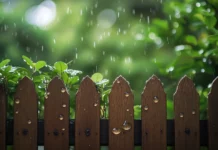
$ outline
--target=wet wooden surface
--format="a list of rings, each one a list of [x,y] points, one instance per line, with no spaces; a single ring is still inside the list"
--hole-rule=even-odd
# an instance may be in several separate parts
[[[38,113],[37,107],[38,103],[37,102],[37,96],[35,90],[34,84],[33,83],[29,78],[25,77],[19,82],[18,88],[17,86],[16,92],[14,98],[14,145],[14,150],[37,150],[37,121],[38,123],[37,116],[37,111]]]
[[[179,83],[175,94],[174,95],[174,100],[175,130],[175,149],[178,150],[199,150],[200,148],[200,139],[199,112],[199,96],[191,79],[190,79],[186,76],[181,79]]]
[[[78,150],[100,150],[100,96],[97,90],[94,82],[87,76],[82,81],[80,85],[80,87],[76,95],[76,111],[75,130],[75,149]]]
[[[218,116],[217,118],[218,112],[218,78],[217,78],[213,81],[212,85],[211,90],[208,97],[208,120],[209,142],[209,149],[212,150],[218,150]]]
[[[112,90],[109,96],[109,150],[133,150],[134,148],[134,109],[133,111],[134,98],[130,87],[128,82],[121,76],[119,76],[114,82],[112,88]]]
[[[3,85],[0,85],[0,150],[6,150],[6,93]]]
[[[167,148],[167,144],[166,125],[167,121],[166,114],[166,95],[163,88],[162,84],[159,79],[155,76],[152,76],[147,82],[143,92],[141,96],[141,106],[142,134],[142,150],[163,150]]]
[[[47,92],[45,96],[45,101],[44,120],[45,124],[44,125],[44,133],[45,149],[48,150],[69,150],[69,100],[69,96],[68,92],[63,83],[58,77],[56,77],[49,83],[48,87]]]

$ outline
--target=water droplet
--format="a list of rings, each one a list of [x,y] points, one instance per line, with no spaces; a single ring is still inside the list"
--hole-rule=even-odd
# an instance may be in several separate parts
[[[144,110],[147,111],[148,110],[148,106],[144,106]]]
[[[59,120],[63,120],[64,119],[63,115],[59,115]]]
[[[98,104],[99,103],[94,103],[95,108]]]
[[[62,128],[62,131],[65,131],[65,128]]]
[[[15,114],[18,114],[19,112],[20,111],[15,111]]]
[[[120,82],[118,79],[117,81],[118,85]]]
[[[159,101],[158,97],[156,95],[154,98],[154,103],[158,103]]]
[[[65,93],[66,91],[65,87],[64,89],[63,87],[61,90],[62,93]]]
[[[27,120],[29,121],[26,123],[31,124],[32,123],[31,120]]]
[[[117,135],[121,133],[121,129],[117,128],[113,128],[112,133],[116,135]]]
[[[45,99],[48,99],[48,95],[46,93],[45,95]]]
[[[66,104],[62,104],[62,106],[64,109],[67,105]]]
[[[125,94],[125,97],[129,97],[129,93],[127,91]]]
[[[131,125],[126,121],[125,121],[122,128],[125,130],[130,130],[131,129]]]
[[[180,113],[180,118],[183,118],[184,116],[184,114],[182,113]]]
[[[16,104],[19,104],[20,102],[19,98],[18,100],[17,98],[15,101]]]
[[[194,110],[192,110],[192,114],[195,115],[196,113],[196,111]]]
[[[128,111],[129,111],[129,109],[125,110]]]
[[[50,92],[47,92],[47,95],[50,95]]]

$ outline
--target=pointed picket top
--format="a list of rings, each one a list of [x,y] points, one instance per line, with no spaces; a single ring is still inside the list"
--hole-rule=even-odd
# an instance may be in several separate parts
[[[165,94],[164,90],[163,85],[159,78],[155,75],[152,75],[146,82],[146,83],[143,90],[141,94],[142,94],[142,96],[146,89],[156,86],[154,87],[156,88],[157,87],[161,89],[159,90],[162,90]]]
[[[79,150],[83,150],[87,149],[92,150],[100,150],[100,95],[97,90],[95,84],[88,75],[82,80],[79,89],[76,95],[76,110],[75,131],[75,149]]]
[[[118,150],[130,150],[134,149],[134,109],[133,111],[134,99],[133,94],[131,90],[130,86],[127,80],[121,76],[120,76],[118,77],[117,77],[113,84],[112,89],[109,95],[109,149]]]
[[[217,106],[218,108],[218,93],[217,95],[218,87],[218,76],[212,83],[211,89],[209,94],[208,97],[208,120],[209,142],[209,148],[212,149],[218,149],[218,135],[217,137],[218,129],[218,122],[217,117],[218,111]]]
[[[14,96],[14,148],[15,150],[22,149],[29,149],[36,150],[37,148],[37,127],[38,109],[38,105],[37,96],[33,82],[27,77],[24,77],[24,78],[20,80],[16,90],[16,92]],[[25,134],[26,130],[28,132]]]
[[[217,92],[218,86],[218,77],[217,77],[212,81],[211,85],[212,83],[211,88],[211,89],[208,95],[208,97],[211,93],[216,92]]]
[[[57,77],[54,77],[50,82],[46,91],[45,95],[44,116],[44,131],[45,129],[44,136],[45,149],[58,149],[69,150],[69,107],[70,109],[69,102],[69,95],[67,90],[62,80]]]
[[[96,86],[93,80],[87,75],[88,76],[83,77],[82,82],[81,80],[80,86],[77,92],[76,93],[77,96],[81,90],[81,88],[83,88],[85,87],[81,85],[86,85],[87,84],[95,88],[96,88]]]
[[[174,96],[179,90],[186,91],[188,90],[186,89],[195,89],[196,93],[197,92],[195,88],[195,86],[192,80],[186,75],[185,76],[181,78],[179,82],[175,93],[174,92]]]
[[[120,85],[127,85],[130,89],[130,85],[128,81],[121,75],[119,76],[115,79],[113,83],[112,88]]]
[[[185,150],[183,149],[190,150],[198,150],[200,145],[200,137],[199,118],[200,120],[199,113],[199,95],[196,90],[193,81],[186,76],[184,76],[179,82],[177,89],[174,95],[174,112],[175,116],[174,120],[175,124],[175,149],[180,150]]]
[[[153,75],[148,81],[147,79],[146,85],[141,95],[141,110],[142,130],[142,150],[164,149],[167,149],[166,133],[166,121],[167,117],[166,108],[166,93],[165,93],[161,82],[158,78],[157,76]]]

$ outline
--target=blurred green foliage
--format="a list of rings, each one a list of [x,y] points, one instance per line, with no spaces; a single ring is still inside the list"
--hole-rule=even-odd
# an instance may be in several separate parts
[[[13,66],[25,66],[21,59],[22,54],[31,59],[25,62],[34,69],[23,69],[32,74],[40,71],[42,66],[51,66],[56,69],[54,75],[61,75],[61,72],[67,67],[60,68],[63,64],[67,64],[67,66],[76,70],[82,70],[84,76],[98,72],[109,80],[101,81],[102,77],[92,77],[97,82],[103,82],[100,89],[101,93],[106,92],[101,96],[106,101],[109,90],[107,84],[111,85],[113,80],[119,75],[123,76],[129,81],[135,95],[135,118],[140,119],[140,96],[146,81],[152,74],[156,74],[164,84],[164,86],[167,96],[168,118],[173,118],[173,94],[180,78],[186,74],[194,81],[197,90],[200,96],[200,110],[202,119],[206,119],[207,97],[212,80],[217,76],[218,60],[218,56],[217,41],[218,37],[217,22],[217,13],[215,8],[218,8],[216,0],[170,0],[150,1],[152,0],[120,1],[114,0],[110,1],[100,0],[87,1],[83,0],[69,1],[53,1],[51,5],[55,4],[55,18],[51,23],[44,27],[35,24],[29,24],[27,15],[30,9],[43,3],[42,1],[11,1],[5,0],[0,3],[0,38],[1,60],[10,59]],[[45,18],[41,17],[38,22],[42,24]],[[44,5],[46,11],[52,6]],[[65,82],[64,76],[70,72],[65,72],[62,77]],[[72,82],[77,81],[77,77],[74,78]],[[31,61],[36,62],[33,66]],[[50,70],[52,74],[55,70]],[[68,64],[65,62],[72,62]]]

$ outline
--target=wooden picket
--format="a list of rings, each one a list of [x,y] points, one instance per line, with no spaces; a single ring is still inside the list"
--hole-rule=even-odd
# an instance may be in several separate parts
[[[167,148],[166,137],[167,137],[166,132],[166,95],[162,86],[162,84],[159,79],[155,76],[152,76],[147,82],[144,90],[142,94],[141,102],[142,126],[142,150],[162,150]]]
[[[44,131],[45,149],[48,150],[69,150],[69,100],[69,96],[68,92],[65,87],[65,86],[61,80],[57,77],[56,77],[49,83],[48,88],[45,97],[44,119]]]
[[[6,148],[6,93],[4,88],[1,84],[0,87],[0,150],[5,150]]]
[[[194,84],[191,79],[190,79],[186,76],[180,80],[180,81],[175,94],[174,97],[174,101],[175,119],[174,117],[175,123],[175,149],[178,150],[199,150],[200,148],[200,135],[199,130],[200,132],[199,115],[199,96],[194,86]]]
[[[212,150],[217,150],[218,148],[218,120],[216,116],[218,113],[218,107],[217,109],[218,103],[218,98],[217,94],[218,90],[218,78],[217,78],[213,81],[211,90],[208,97],[208,121],[209,137],[209,148]]]
[[[132,95],[131,89],[127,81],[121,76],[114,81],[111,92],[109,96],[109,149],[114,150],[133,150],[134,146],[134,112],[133,108],[134,102],[133,93]]]
[[[25,77],[20,81],[15,93],[14,100],[14,150],[24,150],[26,149],[37,150],[37,120],[38,116],[37,101],[37,95],[35,91],[35,88],[33,83],[29,78]]]
[[[175,146],[175,150],[199,150],[201,146],[208,146],[210,150],[214,150],[218,149],[218,120],[216,116],[218,113],[217,105],[218,107],[218,77],[213,81],[211,90],[208,96],[208,120],[200,120],[199,113],[199,96],[191,79],[186,76],[181,79],[174,95],[174,107],[175,115],[174,120],[166,120],[166,94],[161,82],[156,76],[152,76],[147,82],[145,87],[141,95],[141,120],[134,120],[134,97],[129,84],[121,75],[114,81],[109,98],[109,119],[100,119],[100,95],[96,88],[95,83],[87,76],[82,81],[76,96],[76,120],[69,120],[69,112],[70,105],[68,92],[63,82],[57,76],[50,82],[46,91],[44,108],[44,120],[37,120],[37,108],[38,102],[36,93],[33,82],[27,77],[23,78],[19,83],[14,96],[14,120],[6,119],[6,113],[7,95],[4,87],[0,85],[0,150],[6,150],[6,145],[13,145],[14,150],[36,150],[38,145],[44,145],[46,150],[69,150],[69,145],[75,145],[75,150],[100,150],[100,145],[105,145],[109,146],[109,150],[133,150],[135,145],[142,146],[142,150],[150,150],[154,149],[159,150],[165,149],[169,146]]]
[[[100,150],[100,96],[96,88],[95,84],[89,77],[85,77],[82,82],[81,81],[80,87],[76,96],[76,110],[75,131],[75,149],[78,150]]]

